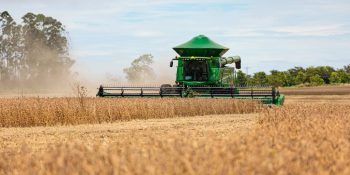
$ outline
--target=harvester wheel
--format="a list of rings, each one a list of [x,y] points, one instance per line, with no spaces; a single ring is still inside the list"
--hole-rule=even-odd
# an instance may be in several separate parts
[[[169,84],[162,84],[160,90],[160,94],[171,94],[172,92],[171,87],[173,87]]]
[[[169,84],[163,84],[162,83],[161,88],[166,87],[173,87]]]
[[[183,89],[182,86],[183,85],[179,85],[175,84],[173,86],[174,90],[172,91],[176,94],[182,94]]]

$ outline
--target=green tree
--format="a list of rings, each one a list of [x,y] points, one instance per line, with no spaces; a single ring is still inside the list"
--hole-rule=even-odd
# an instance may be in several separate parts
[[[145,54],[136,59],[132,62],[130,67],[123,69],[124,73],[126,73],[126,77],[129,82],[141,82],[148,81],[155,78],[155,74],[151,66],[152,63],[153,65],[153,56],[150,54]]]
[[[22,17],[23,22],[21,24],[17,24],[7,11],[1,13],[0,18],[0,80],[2,83],[8,80],[13,85],[15,84],[12,83],[20,80],[25,83],[42,87],[44,83],[48,85],[62,84],[70,75],[70,69],[74,62],[70,57],[68,43],[63,25],[56,19],[39,14],[28,13]]]
[[[287,71],[281,73],[285,74],[284,75],[285,81],[283,85],[284,86],[292,86],[296,85],[296,76],[294,76]]]
[[[5,11],[0,14],[0,72],[0,81],[7,81],[5,82],[17,80],[19,75],[19,70],[21,67],[23,58],[21,32],[21,26],[16,24],[16,23],[7,11]]]
[[[248,82],[248,78],[247,75],[240,70],[237,71],[236,84],[239,86],[246,86]]]
[[[252,76],[247,74],[246,76],[247,78],[247,84],[245,85],[249,86],[253,86],[256,85]]]
[[[324,83],[329,84],[330,82],[329,78],[330,78],[332,72],[336,71],[335,70],[333,67],[327,66],[320,66],[316,67],[309,67],[306,69],[306,73],[307,79],[311,84],[311,80],[310,78],[315,75],[317,74],[318,75],[323,79]]]
[[[317,74],[314,75],[310,77],[310,81],[311,85],[318,86],[319,85],[323,85],[324,84],[324,80]]]
[[[296,76],[295,78],[296,84],[301,85],[299,84],[304,84],[306,81],[306,74],[304,72],[300,71],[299,71]]]
[[[290,75],[296,77],[297,76],[299,72],[301,72],[305,73],[305,69],[302,67],[296,67],[298,66],[295,67],[287,70],[287,71]]]
[[[341,83],[341,78],[337,72],[332,72],[330,78],[330,83],[334,84],[339,83]]]
[[[268,85],[268,81],[267,74],[264,72],[258,72],[254,74],[253,79],[254,84],[252,85],[262,86],[266,86]]]
[[[343,78],[342,79],[343,81],[344,79],[346,83],[350,83],[350,64],[345,66],[344,65],[343,70],[341,74]]]
[[[302,67],[300,67],[296,66],[296,67],[289,69],[286,71],[285,70],[286,82],[285,86],[293,86],[299,84],[301,84],[305,81],[303,80],[302,79],[302,83],[300,83],[300,80],[297,80],[297,75],[298,77],[299,72],[305,73],[305,69]]]
[[[287,84],[286,76],[285,76],[284,72],[280,72],[276,70],[272,70],[270,75],[268,75],[268,84],[272,86],[279,87],[283,86]]]
[[[346,73],[350,74],[350,64],[346,66],[343,67],[345,68],[343,68]]]
[[[341,69],[336,72],[338,75],[340,79],[340,83],[349,83],[350,81],[350,74],[349,74],[342,69]]]
[[[326,84],[329,84],[330,82],[330,77],[333,71],[334,73],[335,71],[335,69],[333,67],[329,66],[322,66],[320,67],[321,71],[321,75],[320,75],[322,79],[323,79]]]
[[[24,49],[26,60],[29,65],[28,73],[29,73],[31,79],[42,81],[50,80],[55,79],[59,79],[65,77],[69,74],[69,70],[74,62],[69,56],[69,50],[68,43],[67,39],[65,35],[65,30],[61,22],[51,17],[48,17],[42,14],[27,13],[26,15],[22,17],[24,25],[23,26]]]

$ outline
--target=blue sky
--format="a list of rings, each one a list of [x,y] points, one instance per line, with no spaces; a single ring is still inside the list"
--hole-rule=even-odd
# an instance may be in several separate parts
[[[175,69],[167,67],[169,62],[176,54],[171,48],[188,40],[197,35],[202,34],[206,35],[215,41],[230,48],[226,56],[237,55],[242,56],[242,65],[244,72],[248,66],[249,73],[260,71],[268,71],[272,69],[283,70],[296,66],[306,66],[329,65],[339,68],[350,63],[350,0],[268,0],[264,1],[254,0],[218,0],[214,1],[204,0],[132,0],[128,1],[110,0],[64,0],[58,1],[48,0],[44,1],[34,0],[29,1],[17,0],[0,0],[0,11],[7,10],[18,20],[27,12],[41,13],[56,18],[64,23],[69,33],[72,57],[76,60],[74,71],[78,72],[83,79],[96,80],[105,78],[108,74],[123,80],[122,69],[128,66],[133,59],[145,53],[153,54],[156,62],[154,66],[160,77],[165,76],[173,77]]]

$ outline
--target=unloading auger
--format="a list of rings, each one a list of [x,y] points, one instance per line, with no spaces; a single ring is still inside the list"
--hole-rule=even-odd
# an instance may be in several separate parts
[[[173,67],[173,62],[178,61],[177,67],[176,80],[174,85],[164,84],[159,87],[154,87],[150,86],[146,87],[132,87],[134,86],[125,87],[105,86],[101,85],[96,96],[103,97],[187,97],[228,98],[251,99],[258,100],[265,104],[269,104],[282,105],[284,101],[284,96],[280,94],[278,90],[274,87],[238,87],[234,85],[237,84],[236,73],[235,69],[241,69],[241,60],[240,56],[224,57],[222,56],[230,49],[228,48],[216,43],[204,35],[200,35],[187,42],[173,48],[179,55],[170,61],[170,67]],[[234,63],[235,67],[227,66]]]

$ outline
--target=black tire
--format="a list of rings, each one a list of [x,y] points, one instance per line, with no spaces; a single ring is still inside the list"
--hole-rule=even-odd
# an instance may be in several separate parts
[[[170,84],[162,84],[160,90],[160,94],[171,94],[172,90],[171,92],[171,89],[168,89],[172,87]]]
[[[183,86],[182,85],[174,84],[173,86],[174,90],[173,88],[173,93],[178,94],[180,94],[178,95],[182,94]]]

